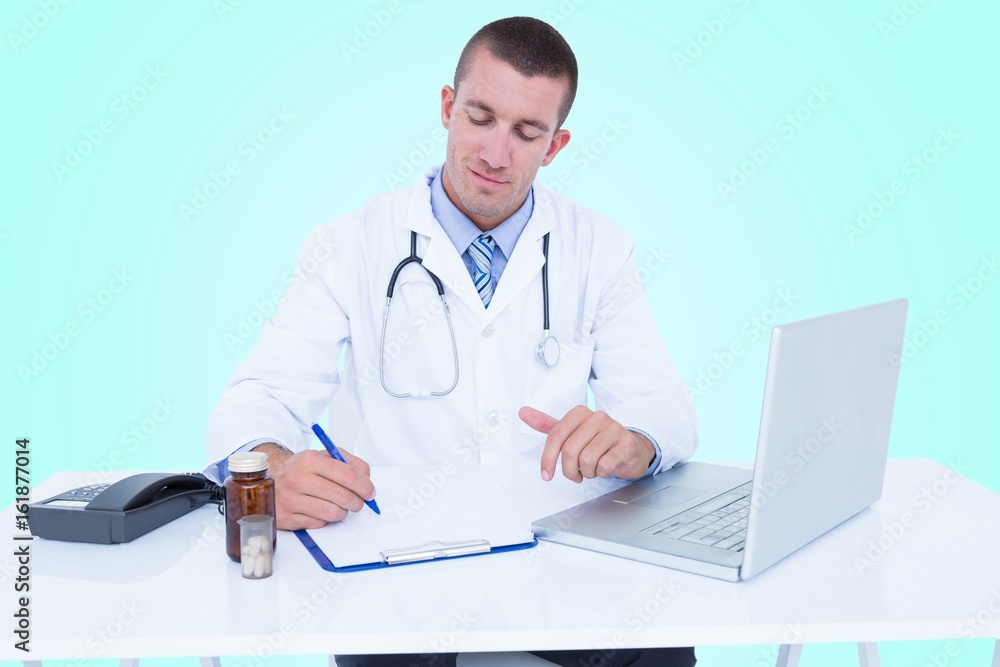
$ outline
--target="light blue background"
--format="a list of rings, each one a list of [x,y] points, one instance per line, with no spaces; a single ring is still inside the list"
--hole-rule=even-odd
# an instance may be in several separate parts
[[[901,370],[890,457],[927,457],[963,467],[967,476],[999,492],[996,410],[998,281],[991,267],[998,249],[996,92],[998,4],[983,2],[712,2],[708,3],[512,2],[498,9],[426,0],[357,3],[285,2],[96,3],[10,0],[0,13],[5,38],[0,63],[6,94],[0,256],[8,305],[3,382],[5,438],[30,437],[35,481],[61,470],[202,468],[206,420],[226,380],[254,342],[273,295],[283,293],[299,246],[312,228],[444,160],[438,101],[464,43],[479,26],[502,15],[530,14],[553,22],[576,50],[581,70],[580,94],[566,124],[574,136],[566,150],[538,176],[583,203],[608,215],[636,237],[640,267],[657,267],[653,249],[671,259],[645,275],[649,298],[685,382],[705,389],[695,397],[701,423],[700,461],[749,460],[755,443],[768,344],[747,334],[783,292],[793,296],[781,322],[901,296],[910,298],[909,355]],[[769,647],[701,649],[701,664],[753,664]],[[924,665],[937,643],[883,645],[885,664]],[[852,646],[807,646],[804,664],[836,664],[855,659]],[[859,207],[875,209],[897,179],[902,192],[867,229],[855,228]],[[986,663],[992,642],[967,642],[950,665]],[[184,217],[181,208],[207,189],[215,195],[197,215]],[[719,189],[739,168],[753,175],[724,198]],[[213,177],[231,161],[240,171],[212,192]],[[54,164],[89,146],[93,149],[68,171]],[[915,179],[912,160],[926,151],[935,160]],[[735,342],[745,351],[730,362],[722,354]],[[251,152],[250,135],[270,142]],[[5,503],[13,499],[13,483],[0,490]],[[783,118],[800,113],[794,133]]]

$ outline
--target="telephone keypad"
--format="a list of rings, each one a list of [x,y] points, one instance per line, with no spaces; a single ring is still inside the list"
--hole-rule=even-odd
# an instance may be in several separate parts
[[[65,499],[79,500],[88,502],[92,500],[99,494],[110,486],[110,483],[91,485],[71,490],[60,496]]]

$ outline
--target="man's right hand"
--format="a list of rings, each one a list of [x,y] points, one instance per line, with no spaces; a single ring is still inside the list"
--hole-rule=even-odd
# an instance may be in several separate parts
[[[342,450],[343,455],[350,465],[335,460],[324,451],[307,450],[294,454],[275,444],[268,443],[257,446],[253,450],[267,452],[269,459],[269,473],[275,482],[276,525],[278,529],[288,530],[320,528],[328,523],[342,520],[351,511],[361,511],[365,501],[375,499],[375,490],[370,478],[370,467],[365,461]]]

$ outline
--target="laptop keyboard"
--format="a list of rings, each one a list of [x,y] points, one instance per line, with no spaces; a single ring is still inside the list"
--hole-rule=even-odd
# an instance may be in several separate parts
[[[642,530],[643,534],[656,535],[707,546],[712,546],[740,553],[744,548],[750,504],[751,481],[717,498],[713,499],[673,517]],[[724,498],[721,505],[719,499]]]

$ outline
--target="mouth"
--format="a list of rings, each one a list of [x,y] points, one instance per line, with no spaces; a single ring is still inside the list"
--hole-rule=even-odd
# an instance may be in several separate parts
[[[496,188],[506,184],[506,181],[500,181],[484,175],[470,168],[469,170],[473,175],[476,182],[481,185],[491,188]]]

